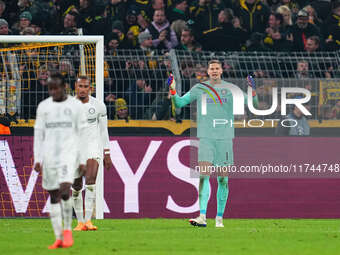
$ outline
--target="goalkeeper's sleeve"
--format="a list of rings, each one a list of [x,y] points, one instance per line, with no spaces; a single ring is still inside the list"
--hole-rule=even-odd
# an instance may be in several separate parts
[[[253,103],[254,107],[258,108],[259,101],[258,100],[258,96],[256,95],[252,97],[253,101]]]
[[[252,96],[253,104],[253,106],[257,108],[258,107],[258,103],[259,103],[257,94],[254,96]],[[248,105],[248,96],[245,92],[244,94],[244,104],[247,105]]]
[[[191,98],[190,91],[188,92],[184,95],[181,97],[177,95],[179,94],[175,94],[173,97],[172,95],[172,99],[174,103],[176,108],[180,108],[185,106],[186,105],[191,103]]]

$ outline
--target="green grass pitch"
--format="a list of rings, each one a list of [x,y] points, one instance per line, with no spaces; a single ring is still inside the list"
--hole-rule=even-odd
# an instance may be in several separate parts
[[[92,254],[146,254],[150,255],[171,254],[244,254],[248,255],[283,254],[303,255],[308,254],[340,254],[340,220],[306,220],[302,219],[294,220],[284,219],[280,220],[262,219],[224,219],[225,229],[216,229],[214,219],[208,219],[208,226],[204,228],[191,227],[186,219],[134,219],[94,221],[100,230],[91,232],[74,232],[75,244],[72,248],[49,251],[46,247],[54,242],[54,236],[49,219],[0,219],[0,255],[14,255],[67,254],[77,255]],[[75,226],[75,220],[72,225]]]

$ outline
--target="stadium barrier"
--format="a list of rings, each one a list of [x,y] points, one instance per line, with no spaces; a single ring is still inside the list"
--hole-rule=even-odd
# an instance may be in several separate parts
[[[274,165],[299,166],[306,163],[310,164],[307,175],[292,175],[282,178],[282,173],[253,175],[249,173],[230,179],[230,196],[225,216],[232,218],[337,218],[340,207],[338,196],[340,192],[338,150],[339,138],[267,138],[236,138],[234,146],[236,166],[250,166],[257,165],[261,162]],[[188,167],[191,141],[189,137],[111,137],[111,156],[114,166],[113,170],[104,172],[105,176],[104,208],[105,218],[142,218],[149,217],[156,218],[163,217],[176,218],[191,217],[197,214],[199,208],[197,190],[199,180],[191,173]],[[33,137],[0,137],[0,163],[1,167],[0,180],[0,217],[46,217],[49,208],[48,195],[41,187],[41,176],[32,170],[32,149]],[[209,205],[208,216],[215,217],[216,207],[216,181],[212,180],[211,208]],[[323,168],[317,171],[316,165],[327,163],[327,175],[322,175]]]
[[[310,54],[295,52],[208,52],[172,51],[168,52],[133,50],[118,50],[114,52],[106,52],[104,64],[104,99],[108,109],[109,119],[114,120],[120,118],[115,109],[127,107],[130,115],[125,119],[146,120],[190,119],[190,110],[188,106],[182,110],[175,109],[169,98],[166,80],[171,71],[176,77],[178,94],[182,94],[188,91],[195,83],[206,79],[207,62],[212,59],[219,59],[223,65],[223,77],[227,80],[236,84],[245,90],[246,83],[245,78],[249,73],[255,77],[260,103],[260,109],[265,109],[271,105],[271,92],[273,87],[302,87],[311,91],[312,97],[309,106],[312,112],[312,119],[317,120],[340,119],[340,107],[339,102],[340,96],[340,73],[339,52],[321,52]],[[0,65],[1,69],[0,94],[0,107],[1,113],[16,114],[19,119],[34,119],[36,107],[40,100],[47,96],[46,80],[50,72],[57,70],[63,73],[68,83],[70,92],[74,94],[74,83],[78,74],[85,71],[93,81],[92,85],[95,86],[95,49],[92,45],[86,46],[82,55],[79,49],[79,45],[69,45],[41,47],[30,45],[13,50],[1,52]]]

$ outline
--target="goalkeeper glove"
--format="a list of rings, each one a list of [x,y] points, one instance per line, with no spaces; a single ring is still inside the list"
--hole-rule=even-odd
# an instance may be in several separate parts
[[[175,95],[176,93],[176,84],[173,74],[170,74],[169,79],[168,77],[167,83],[169,87],[171,95]]]
[[[253,97],[256,96],[256,86],[254,78],[250,75],[247,76],[248,87],[249,85],[252,89],[252,95]]]

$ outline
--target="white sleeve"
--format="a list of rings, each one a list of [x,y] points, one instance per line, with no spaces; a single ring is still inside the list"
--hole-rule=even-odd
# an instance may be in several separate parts
[[[80,102],[78,105],[79,110],[79,114],[77,114],[77,128],[79,136],[79,158],[80,164],[86,165],[87,157],[86,153],[84,153],[84,148],[87,148],[87,140],[88,134],[87,136],[88,124],[86,114],[83,107]]]
[[[102,143],[104,149],[108,149],[110,148],[108,131],[107,116],[107,111],[106,107],[104,103],[102,103],[100,107],[101,109],[99,115],[99,126]]]
[[[34,147],[33,145],[34,153],[34,164],[37,163],[42,163],[43,157],[43,143],[45,136],[45,126],[43,117],[42,108],[40,104],[39,103],[37,111],[35,124],[34,129]]]

